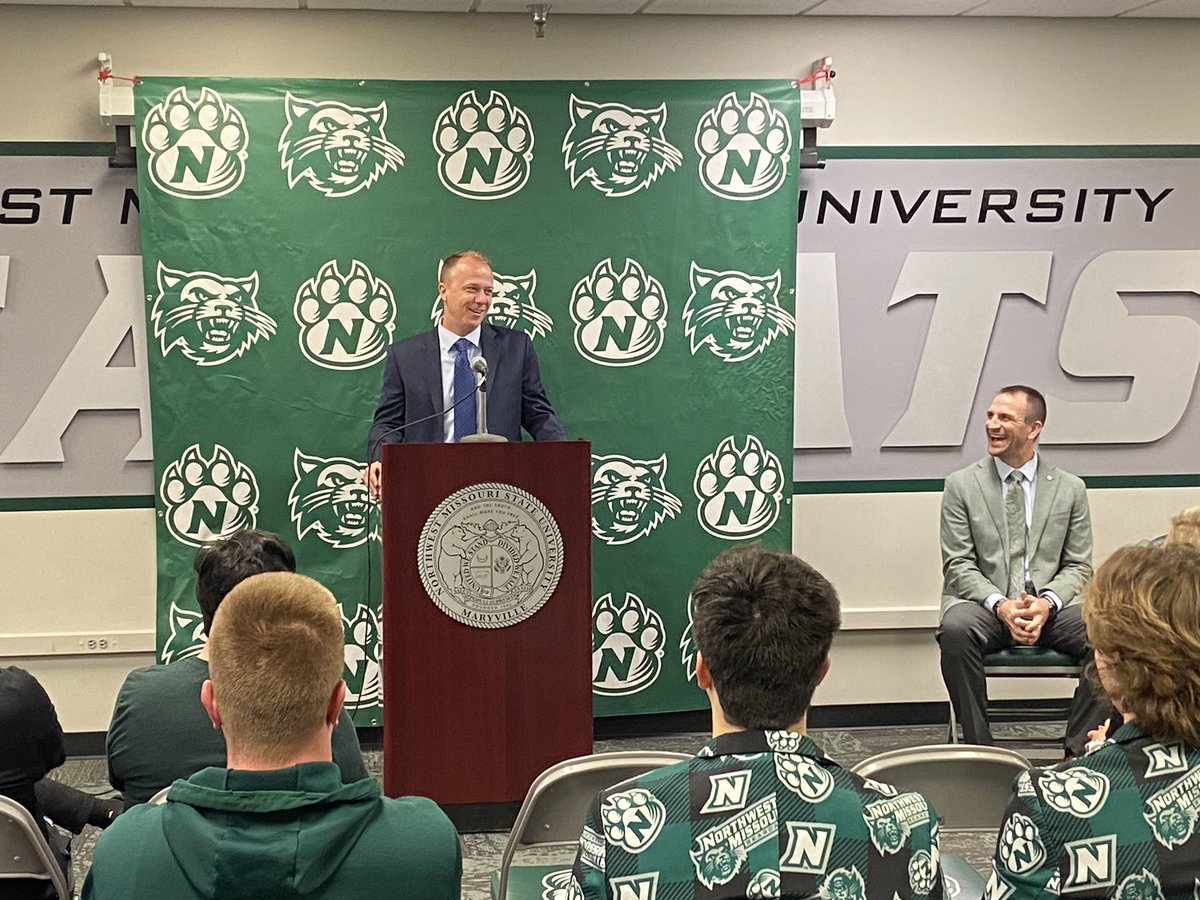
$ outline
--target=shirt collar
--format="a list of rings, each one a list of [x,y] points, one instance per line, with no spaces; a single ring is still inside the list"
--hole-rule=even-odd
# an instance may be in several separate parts
[[[441,349],[443,355],[448,354],[459,339],[464,338],[470,342],[477,349],[481,349],[481,336],[482,324],[466,335],[461,336],[449,331],[439,322],[437,326],[437,330]]]
[[[1038,462],[1038,456],[1035,451],[1034,456],[1026,463],[1019,468],[1026,480],[1032,482],[1035,480]],[[1002,483],[1006,482],[1010,474],[1014,471],[1014,467],[1009,466],[998,457],[993,457],[995,465]]]
[[[827,765],[835,765],[824,756],[820,747],[807,736],[785,731],[756,731],[748,730],[728,733],[709,739],[697,755],[703,757],[714,757],[768,753],[783,753],[791,755],[801,755],[818,760]]]

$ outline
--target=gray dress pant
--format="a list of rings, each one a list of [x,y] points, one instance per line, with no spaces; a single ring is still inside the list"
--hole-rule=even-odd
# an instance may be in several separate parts
[[[987,694],[983,666],[983,656],[1014,646],[1007,627],[980,603],[966,602],[949,607],[943,616],[937,634],[941,652],[941,672],[957,717],[962,726],[966,743],[989,745],[994,743],[986,715]],[[1122,720],[1107,698],[1094,688],[1087,677],[1081,677],[1071,703],[1064,743],[1065,753],[1082,757],[1087,739],[1087,732],[1111,717],[1110,734]],[[1055,650],[1091,662],[1091,653],[1081,617],[1081,606],[1077,604],[1063,608],[1053,622],[1047,622],[1036,645]]]

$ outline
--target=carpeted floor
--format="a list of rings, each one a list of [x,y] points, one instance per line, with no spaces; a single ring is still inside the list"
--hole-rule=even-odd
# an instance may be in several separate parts
[[[831,758],[848,767],[878,753],[898,748],[942,743],[945,739],[945,727],[928,726],[881,729],[814,730],[811,735]],[[491,873],[496,869],[507,838],[505,833],[464,834],[463,900],[484,900],[488,898]],[[1011,746],[1036,764],[1047,764],[1061,759],[1061,751],[1025,742],[1043,742],[1061,731],[1062,725],[997,725],[996,735],[1007,734],[1016,740]],[[983,875],[988,871],[995,841],[994,834],[943,829],[941,833],[942,849],[960,855]],[[104,758],[72,758],[52,776],[94,794],[112,796],[107,780],[107,768]],[[694,753],[708,736],[703,734],[675,734],[656,737],[602,741],[595,743],[596,753],[624,749],[652,749]],[[99,830],[89,827],[73,840],[73,867],[75,892],[81,889]],[[573,850],[536,849],[523,852],[519,860],[531,864],[571,864]],[[368,770],[377,777],[381,771],[382,757],[380,750],[365,753]]]

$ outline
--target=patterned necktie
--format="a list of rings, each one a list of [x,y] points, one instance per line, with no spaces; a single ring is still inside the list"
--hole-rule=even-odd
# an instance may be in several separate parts
[[[1025,495],[1022,484],[1025,476],[1018,470],[1014,470],[1007,479],[1009,485],[1006,495],[1006,509],[1008,548],[1009,586],[1009,597],[1017,598],[1024,587],[1024,573],[1026,542],[1026,510]]]
[[[453,375],[453,402],[457,404],[454,408],[454,419],[453,438],[456,443],[464,436],[476,433],[477,415],[474,397],[459,404],[460,400],[474,393],[476,386],[475,376],[471,368],[469,353],[472,344],[465,338],[459,338],[453,346],[458,355],[455,360]]]

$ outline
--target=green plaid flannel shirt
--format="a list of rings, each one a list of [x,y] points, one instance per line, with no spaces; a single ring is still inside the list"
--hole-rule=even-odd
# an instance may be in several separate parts
[[[786,731],[742,731],[709,740],[695,758],[625,782],[599,794],[588,812],[567,897],[591,900],[698,900],[702,898],[820,898],[833,900],[942,900],[936,816],[925,797],[866,780],[835,765],[809,738]]]
[[[1200,900],[1200,751],[1180,744],[1156,743],[1133,723],[1120,726],[1110,742],[1086,757],[1046,769],[1036,769],[1019,775],[999,835],[985,900],[1043,900],[1047,898],[1142,900]]]

